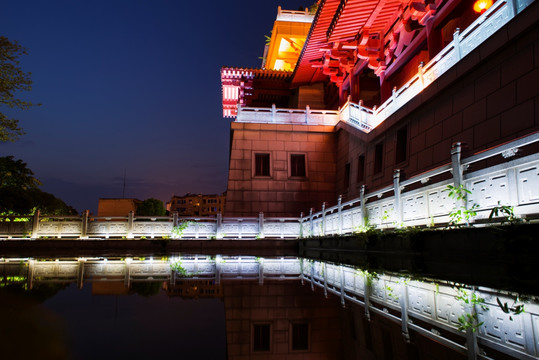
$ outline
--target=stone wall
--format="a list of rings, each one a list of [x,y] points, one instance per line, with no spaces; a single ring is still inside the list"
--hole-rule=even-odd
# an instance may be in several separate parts
[[[255,282],[228,282],[223,284],[224,294],[228,355],[229,359],[335,359],[342,359],[341,336],[341,327],[339,319],[340,306],[338,298],[330,296],[327,300],[318,288],[313,294],[309,286],[300,284],[299,280],[283,282],[279,281],[265,282],[262,286]],[[293,323],[307,323],[309,328],[308,350],[292,350],[291,327]],[[268,351],[254,351],[253,346],[253,327],[257,324],[270,324],[270,342]]]
[[[301,211],[308,212],[310,207],[318,206],[321,202],[335,197],[335,167],[336,140],[333,126],[309,125],[259,124],[232,122],[231,127],[232,137],[225,216],[257,216],[260,211],[266,216],[299,216]],[[290,154],[304,154],[306,161],[306,177],[292,177],[290,171]],[[270,176],[255,176],[255,153],[270,153]]]

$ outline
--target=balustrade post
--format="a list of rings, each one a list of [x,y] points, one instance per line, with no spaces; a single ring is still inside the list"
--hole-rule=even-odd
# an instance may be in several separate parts
[[[512,168],[507,170],[507,188],[509,205],[514,207],[518,206],[519,202],[518,185],[518,181],[516,172],[515,168]]]
[[[302,211],[300,214],[300,219],[299,221],[300,225],[298,237],[301,238],[303,238],[303,218],[304,214]]]
[[[259,262],[259,285],[263,285],[264,277],[264,259],[262,258],[260,258],[258,264]]]
[[[222,264],[221,266],[222,260],[222,256],[220,255],[216,255],[215,260],[215,279],[216,285],[218,285],[220,284],[221,276],[221,270]]]
[[[454,33],[453,36],[453,42],[457,61],[460,61],[462,57],[460,41],[460,29],[458,28],[456,28]]]
[[[216,239],[222,239],[222,231],[221,233],[222,225],[222,215],[219,211],[219,213],[217,213],[216,224],[216,235],[215,233]]]
[[[360,220],[360,225],[363,226],[367,225],[368,221],[366,212],[365,207],[365,196],[364,198],[365,192],[365,185],[361,185],[360,192],[360,209],[361,213]]]
[[[321,236],[325,236],[326,232],[326,215],[325,210],[326,202],[323,202],[322,207],[322,223]]]
[[[461,144],[462,143],[458,142],[453,144],[451,151],[452,170],[453,180],[453,185],[455,188],[459,188],[464,185],[463,178],[463,167],[461,164]],[[465,199],[459,199],[461,200],[456,199],[455,204],[457,208],[466,208],[466,203]]]
[[[514,17],[518,14],[519,9],[518,8],[518,0],[510,0],[506,3],[508,3],[508,6],[510,6],[510,12],[513,18]]]
[[[89,214],[89,210],[84,210],[82,214],[81,223],[81,236],[80,234],[81,239],[87,239],[88,223]]]
[[[418,66],[418,75],[423,89],[424,87],[425,89],[424,78],[423,68],[424,66],[424,62],[420,62],[420,64]]]
[[[242,223],[243,219],[237,219],[238,225],[238,239],[241,239],[242,237]]]
[[[27,285],[29,290],[31,290],[33,288],[33,284],[35,260],[34,259],[30,259],[28,262],[28,266]]]
[[[40,210],[36,210],[33,217],[32,229],[32,233],[31,237],[32,239],[36,239],[38,238],[39,224]]]
[[[408,293],[408,287],[405,281],[402,281],[401,288],[401,296],[399,299],[401,310],[401,315],[402,335],[406,342],[410,342],[410,339],[408,327],[408,304],[409,300]]]
[[[236,106],[237,110],[237,117],[238,119],[241,115],[241,110],[242,112],[241,108],[241,104],[237,104]]]
[[[478,349],[477,336],[477,332],[470,328],[466,328],[466,340],[467,338],[466,344],[468,359],[471,360],[477,360]],[[473,293],[474,295],[475,288],[471,288],[473,289],[469,292],[469,303],[465,305],[465,311],[469,313],[473,316],[477,316],[476,313],[476,309],[472,299]]]
[[[84,281],[84,268],[86,260],[81,258],[78,259],[77,279],[78,288],[81,289],[82,289]]]
[[[125,265],[125,271],[124,286],[128,288],[129,288],[130,284],[130,276],[131,264],[132,258],[128,257],[126,257],[124,261]]]
[[[323,265],[323,272],[324,290],[324,295],[327,299],[328,297],[328,293],[327,276],[327,263],[324,262]]]
[[[364,308],[365,312],[365,316],[370,322],[370,298],[372,290],[372,281],[369,281],[368,278],[370,274],[366,272],[365,273],[363,278],[364,280],[364,304],[365,302]]]
[[[276,110],[276,105],[274,104],[272,104],[271,111],[271,122],[275,122]]]
[[[134,212],[132,211],[130,211],[128,215],[127,230],[127,237],[128,239],[133,238],[134,219]]]
[[[342,234],[343,226],[342,204],[342,195],[339,195],[338,200],[338,234],[340,235]]]
[[[342,265],[339,266],[340,270],[340,276],[341,284],[340,298],[341,304],[344,309],[345,305],[345,287],[344,274],[344,270]]]
[[[394,184],[394,204],[396,227],[398,228],[402,227],[402,204],[400,184],[400,171],[401,170],[398,169],[394,170],[393,178]]]
[[[259,212],[259,217],[258,221],[259,225],[259,238],[262,239],[264,238],[264,216],[263,212]]]
[[[178,212],[176,211],[174,211],[172,215],[173,219],[173,227],[174,227],[178,226],[179,222],[178,216]]]
[[[309,123],[310,107],[309,105],[306,105],[305,118],[305,123],[307,124]]]
[[[313,208],[310,208],[309,220],[310,222],[310,237],[313,237],[314,235],[314,231],[313,214]]]

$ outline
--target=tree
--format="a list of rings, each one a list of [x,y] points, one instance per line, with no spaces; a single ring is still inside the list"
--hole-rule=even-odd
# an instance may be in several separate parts
[[[36,104],[16,98],[14,94],[18,91],[30,91],[32,82],[30,73],[23,72],[19,65],[19,57],[27,54],[26,49],[24,48],[15,41],[10,41],[7,37],[0,36],[0,104],[12,108],[27,109]],[[4,113],[0,111],[0,142],[15,141],[20,135],[25,134],[18,124],[18,120],[14,119],[9,119]]]
[[[136,215],[141,216],[163,216],[166,214],[166,210],[163,205],[162,201],[154,198],[150,198],[143,201],[137,206]]]
[[[41,182],[35,178],[33,173],[22,160],[14,160],[13,156],[0,157],[0,214],[13,215],[32,215],[36,210],[40,210],[43,214],[50,215],[76,215],[77,211],[63,202],[62,200],[49,193],[44,192],[37,187],[41,185]]]
[[[14,160],[14,156],[9,156],[5,157],[0,157],[0,187],[4,188],[7,187],[15,187],[23,190],[32,189],[36,189],[41,185],[41,182],[35,178],[33,173],[22,160]]]

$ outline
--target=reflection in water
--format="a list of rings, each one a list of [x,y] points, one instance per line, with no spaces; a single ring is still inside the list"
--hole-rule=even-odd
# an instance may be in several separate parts
[[[0,263],[1,309],[9,309],[8,323],[14,323],[26,339],[37,339],[31,348],[40,347],[41,358],[52,358],[141,357],[170,354],[181,348],[182,358],[249,358],[280,359],[286,354],[288,358],[365,359],[456,359],[476,355],[480,358],[537,358],[539,340],[539,307],[535,298],[522,298],[513,293],[436,281],[415,280],[396,274],[374,274],[351,267],[295,258],[216,257],[190,256],[189,257],[102,259],[67,259],[47,261],[31,259],[3,259]],[[30,347],[16,341],[4,328],[0,340],[2,347],[24,357],[33,358]],[[45,347],[38,343],[43,337],[48,339]]]

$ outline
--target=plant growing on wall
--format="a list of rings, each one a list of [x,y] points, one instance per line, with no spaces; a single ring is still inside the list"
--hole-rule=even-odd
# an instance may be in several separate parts
[[[454,227],[459,227],[463,222],[468,226],[470,225],[470,221],[477,215],[478,204],[474,203],[469,209],[464,205],[459,206],[458,204],[466,204],[468,195],[472,195],[471,191],[466,189],[462,183],[457,187],[451,185],[447,185],[448,197],[455,200],[456,202],[455,208],[449,213],[450,220],[448,225]]]
[[[510,307],[507,302],[502,303],[498,297],[496,299],[499,306],[501,310],[505,313],[510,315],[509,318],[512,322],[513,320],[512,316],[514,315],[518,315],[525,312],[525,306],[520,300],[518,294]]]
[[[178,239],[182,237],[183,233],[188,226],[189,226],[191,222],[189,221],[180,221],[178,225],[173,227],[171,233],[172,231],[172,236],[174,239]]]
[[[522,223],[523,219],[518,216],[514,214],[514,207],[505,205],[501,205],[500,201],[498,201],[498,206],[496,206],[492,209],[488,219],[489,219],[489,222],[492,222],[494,217],[502,217],[501,222],[503,224],[507,222],[512,225]]]
[[[459,324],[458,330],[465,331],[469,329],[473,332],[476,332],[484,323],[479,321],[475,306],[479,306],[484,311],[488,311],[488,308],[485,304],[485,299],[480,297],[474,292],[468,293],[467,289],[460,288],[456,288],[458,294],[455,297],[455,299],[461,302],[466,307],[471,308],[471,312],[465,312],[458,318]]]
[[[179,260],[170,263],[170,266],[171,270],[175,271],[180,277],[190,277],[194,275],[194,273],[191,273],[186,270],[185,267],[182,266],[182,261],[178,259]]]

